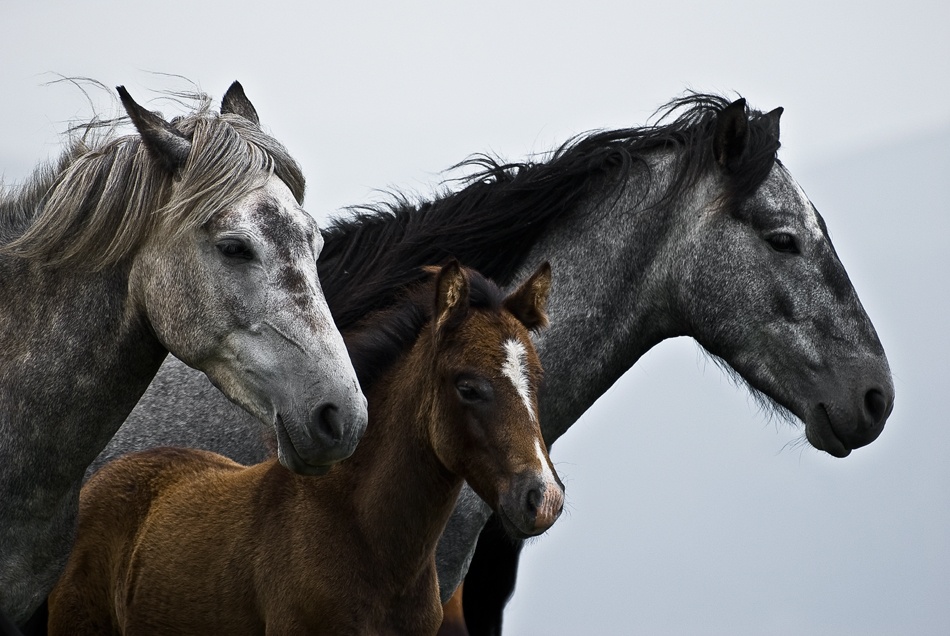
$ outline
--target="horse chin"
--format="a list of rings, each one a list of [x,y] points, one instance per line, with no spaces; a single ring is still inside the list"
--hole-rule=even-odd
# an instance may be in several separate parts
[[[312,464],[303,459],[297,450],[285,426],[282,418],[278,414],[275,425],[277,440],[277,453],[279,462],[286,468],[294,473],[306,476],[321,476],[326,474],[333,464]]]
[[[822,404],[818,404],[811,409],[805,422],[805,431],[808,442],[814,447],[838,458],[848,457],[852,449],[841,440],[835,432],[826,407]]]
[[[544,531],[536,531],[532,529],[529,532],[521,528],[514,522],[510,518],[503,506],[498,506],[495,511],[498,519],[500,520],[505,531],[510,538],[517,540],[525,540],[538,535]]]

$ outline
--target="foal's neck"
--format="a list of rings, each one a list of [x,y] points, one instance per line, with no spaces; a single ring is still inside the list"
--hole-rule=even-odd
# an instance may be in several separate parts
[[[416,572],[433,562],[435,546],[454,505],[463,479],[446,468],[435,452],[429,434],[429,421],[436,416],[429,344],[418,342],[368,391],[370,420],[365,434],[353,456],[339,465],[339,473],[351,487],[353,507],[362,533],[380,563],[390,563],[394,572]]]

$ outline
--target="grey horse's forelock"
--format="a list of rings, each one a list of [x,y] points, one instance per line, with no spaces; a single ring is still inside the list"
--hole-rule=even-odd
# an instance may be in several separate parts
[[[175,118],[171,123],[192,142],[192,149],[184,166],[173,175],[159,167],[138,135],[116,136],[117,122],[96,121],[72,129],[84,133],[73,139],[56,168],[39,168],[28,182],[0,199],[0,231],[0,239],[13,238],[0,247],[0,252],[57,267],[71,265],[94,272],[116,264],[135,252],[146,238],[158,233],[173,237],[196,229],[251,190],[263,186],[267,178],[274,173],[285,182],[298,202],[302,203],[305,183],[300,167],[280,143],[240,116],[213,112],[207,94],[191,95],[197,106],[190,114]],[[11,225],[26,228],[21,234],[11,233]]]

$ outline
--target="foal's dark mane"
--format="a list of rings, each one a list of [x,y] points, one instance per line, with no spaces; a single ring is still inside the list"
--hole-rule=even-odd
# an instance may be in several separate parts
[[[396,360],[412,346],[419,336],[424,326],[432,319],[435,303],[434,274],[431,270],[423,269],[418,272],[422,280],[400,291],[390,307],[377,311],[361,320],[345,333],[346,345],[362,388],[367,392]],[[463,268],[463,272],[469,284],[469,307],[495,312],[501,309],[505,296],[502,290],[493,282],[474,270]]]
[[[509,284],[527,251],[550,223],[577,210],[582,202],[597,194],[605,201],[624,183],[623,178],[635,164],[645,164],[647,154],[660,150],[675,151],[674,176],[660,198],[664,202],[694,183],[714,165],[712,141],[717,113],[730,104],[729,100],[715,95],[691,94],[658,109],[656,124],[643,127],[586,133],[571,139],[540,162],[503,163],[487,155],[475,155],[454,168],[475,168],[475,173],[463,179],[463,189],[443,194],[432,201],[415,204],[397,193],[391,203],[355,207],[351,217],[336,220],[324,231],[325,245],[320,260],[321,276],[335,283],[326,289],[326,297],[339,327],[346,330],[369,312],[393,304],[397,289],[421,279],[420,265],[443,263],[453,257],[503,285]],[[747,109],[750,118],[748,147],[741,164],[733,171],[731,197],[747,196],[765,179],[776,159],[778,144],[765,114]]]

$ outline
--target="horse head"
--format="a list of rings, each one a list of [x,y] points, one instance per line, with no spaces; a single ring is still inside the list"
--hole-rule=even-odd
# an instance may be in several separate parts
[[[437,385],[430,435],[437,453],[445,466],[465,478],[475,491],[499,513],[511,533],[520,537],[536,535],[548,529],[557,519],[563,507],[563,487],[553,468],[540,430],[537,396],[542,370],[528,331],[546,326],[545,307],[551,283],[551,269],[546,263],[510,295],[488,307],[484,297],[492,295],[480,277],[452,262],[437,272],[434,316],[431,324],[433,377]]]
[[[782,163],[774,157],[779,144],[780,109],[749,117],[744,100],[738,100],[717,113],[707,155],[711,158],[704,178],[698,182],[696,204],[680,207],[680,222],[689,227],[679,235],[669,272],[682,331],[696,338],[702,346],[738,373],[756,391],[804,421],[806,438],[815,447],[840,458],[878,438],[893,407],[894,388],[883,348],[832,245],[825,222]]]
[[[317,260],[324,242],[316,223],[301,206],[303,178],[283,147],[260,130],[256,111],[236,81],[224,97],[220,116],[170,123],[135,103],[121,86],[118,93],[157,169],[169,175],[169,200],[159,213],[166,224],[172,217],[198,219],[147,238],[134,260],[131,277],[132,295],[164,347],[188,364],[203,371],[226,396],[275,429],[280,461],[288,468],[302,474],[317,474],[352,453],[367,424],[366,404],[341,337],[334,324],[317,277]]]

